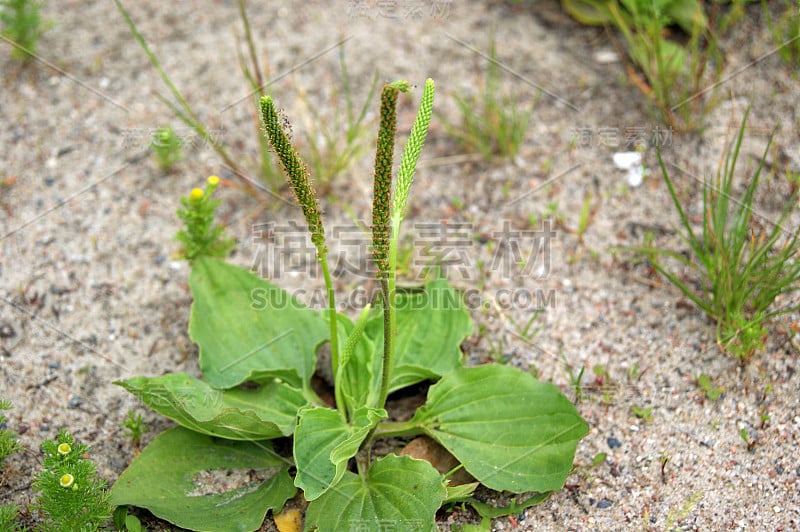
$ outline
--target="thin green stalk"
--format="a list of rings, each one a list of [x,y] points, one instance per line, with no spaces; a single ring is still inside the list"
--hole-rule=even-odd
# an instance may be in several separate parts
[[[253,65],[254,79],[247,73],[245,73],[252,85],[257,88],[260,96],[263,95],[263,89],[264,83],[263,78],[250,27],[249,20],[245,7],[244,0],[239,0],[238,5],[241,19],[242,19],[245,35],[245,40],[248,47],[248,52]]]
[[[338,375],[339,365],[339,356],[337,324],[337,316],[335,302],[335,293],[331,277],[327,260],[327,249],[323,254],[318,254],[318,259],[321,265],[326,286],[326,290],[328,303],[328,311],[331,342],[331,367],[333,376]],[[337,408],[341,413],[345,414],[345,406],[344,401],[340,402],[338,395],[337,397]],[[338,391],[340,386],[334,387]]]

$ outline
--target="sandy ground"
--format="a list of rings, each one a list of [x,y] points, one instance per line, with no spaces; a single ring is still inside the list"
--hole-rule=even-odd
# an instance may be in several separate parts
[[[612,153],[623,150],[627,131],[669,135],[664,157],[686,171],[675,178],[697,215],[698,177],[712,173],[747,104],[752,106],[742,167],[750,167],[775,127],[773,161],[800,172],[798,82],[776,55],[761,57],[774,47],[757,5],[726,42],[728,79],[720,89],[729,98],[710,113],[702,136],[668,133],[646,112],[637,88],[628,84],[619,62],[598,61],[597,52],[614,52],[603,30],[578,26],[549,1],[524,10],[496,2],[432,2],[410,15],[414,1],[392,3],[358,2],[250,2],[251,23],[261,50],[270,61],[273,94],[292,120],[298,140],[312,121],[296,96],[305,90],[326,118],[338,74],[337,43],[343,42],[357,103],[366,96],[373,71],[384,81],[405,78],[419,85],[429,76],[438,82],[437,110],[456,121],[455,93],[473,90],[493,34],[507,89],[527,102],[543,89],[520,155],[511,163],[489,164],[472,159],[434,122],[412,196],[409,282],[434,255],[450,253],[449,279],[460,288],[474,291],[476,334],[463,345],[472,363],[498,359],[523,368],[534,367],[574,398],[568,371],[586,367],[579,410],[592,427],[576,453],[576,468],[565,489],[513,519],[495,520],[495,530],[797,530],[800,523],[800,380],[792,314],[772,323],[768,348],[744,368],[718,351],[712,325],[675,290],[612,248],[641,243],[642,227],[655,227],[658,244],[683,250],[663,180],[652,176],[633,189],[611,162]],[[19,432],[26,451],[9,459],[0,481],[0,499],[26,503],[32,499],[31,474],[40,464],[38,445],[64,427],[91,446],[103,477],[112,483],[135,455],[119,424],[130,408],[142,412],[150,426],[145,443],[170,424],[110,382],[125,377],[184,370],[197,375],[196,349],[186,334],[190,301],[187,264],[174,261],[177,199],[212,173],[232,178],[212,150],[199,145],[172,174],[164,174],[146,154],[149,132],[168,123],[191,140],[191,135],[155,96],[167,92],[111,1],[51,1],[44,14],[55,24],[40,40],[41,60],[23,68],[9,59],[9,44],[0,43],[0,120],[0,181],[16,180],[0,189],[0,395],[14,401],[7,425]],[[174,81],[246,167],[258,157],[246,86],[236,65],[236,32],[241,33],[235,2],[203,0],[166,4],[149,1],[125,3]],[[284,228],[301,215],[280,197],[265,205],[233,188],[224,189],[221,212],[240,245],[231,260],[276,279],[288,289],[305,289],[308,303],[321,282],[263,261],[265,249],[256,232],[269,222]],[[361,161],[333,182],[325,206],[327,224],[353,231],[353,220],[367,220],[370,203],[370,148]],[[759,208],[767,220],[775,218],[788,189],[781,173],[768,175]],[[591,193],[596,215],[581,244],[573,233],[584,198]],[[358,235],[334,248],[337,257],[363,258],[366,242]],[[725,391],[718,401],[705,400],[694,379],[703,372]],[[337,282],[344,294],[366,283],[356,272],[343,272]],[[440,516],[442,529],[475,516],[458,511]],[[540,301],[546,305],[528,336],[520,334]],[[401,107],[400,128],[409,129],[414,110],[411,104]],[[636,418],[630,407],[653,408],[649,420]],[[756,443],[749,451],[739,435],[744,427]],[[653,148],[644,153],[647,165],[656,168]],[[591,467],[597,453],[607,453],[606,461]],[[371,138],[376,116],[368,115]]]

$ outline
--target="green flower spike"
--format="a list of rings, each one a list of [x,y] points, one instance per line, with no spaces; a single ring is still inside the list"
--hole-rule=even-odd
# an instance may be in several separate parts
[[[381,97],[380,122],[375,161],[372,234],[373,240],[373,255],[381,278],[387,278],[389,269],[388,252],[389,248],[390,232],[392,172],[396,129],[396,109],[398,92],[407,92],[411,89],[409,83],[405,81],[398,81],[384,86]]]
[[[275,151],[282,163],[290,184],[301,207],[308,226],[312,241],[318,252],[320,261],[324,260],[327,250],[322,222],[316,195],[312,187],[307,166],[301,161],[288,136],[282,126],[282,121],[278,114],[273,102],[269,96],[263,96],[261,100],[262,117],[267,136]]]

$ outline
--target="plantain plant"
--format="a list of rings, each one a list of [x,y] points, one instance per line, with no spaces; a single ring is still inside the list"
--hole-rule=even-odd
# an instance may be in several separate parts
[[[180,425],[161,433],[131,464],[112,488],[111,499],[114,504],[139,506],[183,528],[208,531],[257,530],[269,509],[277,513],[299,488],[308,504],[305,516],[306,530],[373,530],[388,526],[398,530],[434,530],[437,509],[456,500],[471,503],[482,516],[498,515],[496,510],[470,498],[479,483],[491,489],[529,495],[511,505],[516,510],[546,499],[547,493],[561,488],[572,467],[576,445],[588,431],[588,425],[557,388],[515,368],[498,365],[465,367],[459,344],[472,332],[472,322],[457,292],[443,279],[429,281],[422,289],[408,292],[396,289],[397,244],[415,170],[431,118],[434,93],[433,80],[428,80],[395,180],[392,175],[398,95],[411,89],[406,81],[383,86],[375,165],[372,238],[380,295],[354,320],[336,310],[324,226],[306,164],[299,158],[271,97],[260,99],[265,131],[301,206],[327,287],[328,307],[321,313],[305,306],[281,288],[242,269],[206,255],[194,257],[189,283],[194,298],[189,327],[190,336],[199,345],[202,380],[184,373],[126,379],[116,383]],[[375,448],[376,440],[412,437],[425,434],[447,450],[476,482],[457,485],[426,461]],[[389,415],[390,393],[430,380],[426,401],[408,420]],[[312,382],[321,347],[329,345],[334,397],[326,402]]]

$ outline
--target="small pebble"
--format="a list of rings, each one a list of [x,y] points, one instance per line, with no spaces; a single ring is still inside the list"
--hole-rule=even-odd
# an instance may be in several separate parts
[[[73,409],[78,408],[83,402],[81,398],[77,396],[73,396],[69,401],[68,404],[68,408]]]
[[[613,449],[621,447],[621,442],[617,439],[614,437],[608,437],[607,439],[607,443],[610,448]]]
[[[611,501],[609,501],[605,499],[603,499],[597,503],[597,507],[603,509],[605,509],[611,507],[612,505]]]
[[[0,324],[0,338],[11,338],[16,336],[16,332],[11,325],[7,323],[2,323],[4,324]]]
[[[619,61],[619,57],[613,50],[607,49],[603,49],[598,51],[594,55],[594,60],[598,63],[603,64],[607,64],[614,63]]]

